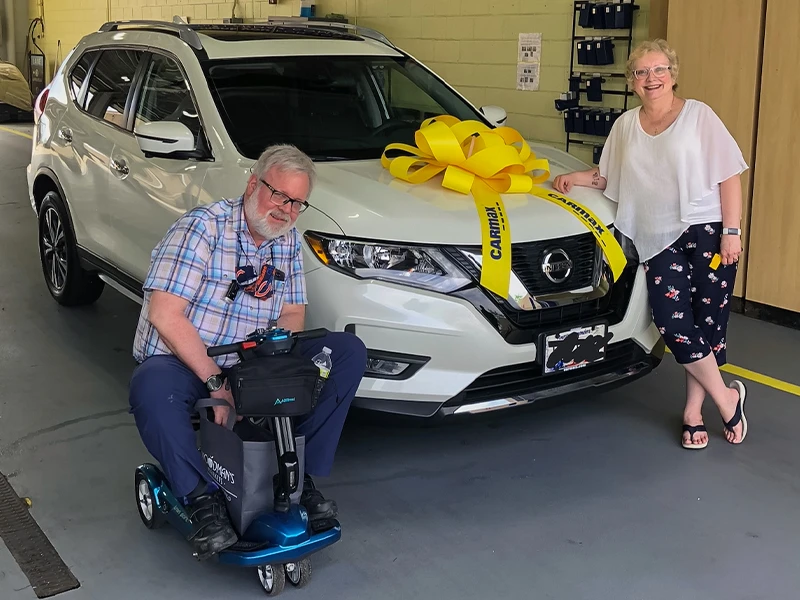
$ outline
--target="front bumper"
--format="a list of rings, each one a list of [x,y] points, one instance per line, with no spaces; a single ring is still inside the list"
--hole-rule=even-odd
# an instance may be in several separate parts
[[[594,366],[553,376],[541,375],[541,365],[537,362],[518,364],[484,373],[469,386],[451,399],[437,406],[433,406],[429,403],[412,403],[401,401],[357,398],[353,405],[371,410],[418,417],[444,417],[462,414],[476,414],[521,406],[541,400],[590,390],[607,391],[635,381],[656,369],[663,359],[665,344],[660,339],[650,353],[631,340],[609,346],[609,358]]]
[[[612,320],[609,329],[613,336],[606,359],[595,366],[553,376],[541,376],[535,332],[518,328],[511,332],[504,332],[496,317],[468,295],[448,296],[381,282],[354,279],[325,267],[311,268],[306,275],[309,303],[306,326],[353,332],[366,344],[371,357],[410,362],[411,366],[397,377],[376,377],[366,373],[354,401],[354,407],[420,417],[485,411],[525,404],[537,399],[581,390],[622,384],[648,373],[659,364],[663,356],[660,334],[652,323],[643,268],[632,267],[625,293],[624,313]],[[566,328],[593,321],[592,317],[566,322]],[[547,330],[558,329],[559,325],[546,324]]]

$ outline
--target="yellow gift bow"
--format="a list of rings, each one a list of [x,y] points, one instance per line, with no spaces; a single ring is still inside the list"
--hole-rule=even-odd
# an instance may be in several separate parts
[[[481,223],[482,243],[481,285],[504,299],[508,299],[511,270],[510,226],[500,194],[531,194],[561,206],[577,217],[592,231],[606,256],[616,282],[627,263],[623,250],[612,234],[590,210],[571,199],[537,185],[550,179],[549,161],[536,157],[518,131],[509,127],[490,128],[476,120],[462,121],[450,114],[426,119],[415,134],[416,146],[398,143],[387,145],[381,158],[382,165],[395,177],[412,184],[424,183],[444,171],[442,186],[466,195],[472,194]],[[386,155],[391,151],[400,151],[406,154],[391,158]],[[536,176],[528,174],[534,170],[542,172]]]

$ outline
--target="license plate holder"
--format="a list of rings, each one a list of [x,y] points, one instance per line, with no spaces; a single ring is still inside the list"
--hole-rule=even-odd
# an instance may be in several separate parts
[[[613,335],[609,330],[609,324],[605,321],[600,321],[561,330],[556,330],[540,335],[539,350],[540,362],[543,375],[547,376],[580,369],[593,365],[606,359],[606,351],[609,341]]]

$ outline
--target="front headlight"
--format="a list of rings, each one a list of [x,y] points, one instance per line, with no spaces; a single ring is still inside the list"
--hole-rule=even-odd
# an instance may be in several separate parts
[[[444,293],[448,293],[459,289],[470,283],[469,277],[440,251],[434,248],[398,245],[378,242],[372,243],[325,236],[306,232],[305,238],[311,248],[322,263],[357,278],[381,280]]]

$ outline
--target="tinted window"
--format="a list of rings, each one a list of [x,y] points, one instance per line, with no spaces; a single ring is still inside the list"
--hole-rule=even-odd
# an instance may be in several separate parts
[[[142,51],[120,50],[104,50],[91,76],[85,104],[85,110],[94,116],[124,128],[124,113],[127,99]]]
[[[393,142],[414,143],[414,133],[426,118],[448,113],[463,120],[481,119],[479,114],[415,61],[380,57],[346,57],[302,56],[250,59],[235,61],[212,61],[205,65],[209,86],[225,125],[240,153],[254,159],[271,143],[293,143],[314,158],[379,158],[386,145]]]
[[[83,55],[76,65],[72,69],[69,80],[70,80],[69,86],[72,99],[77,102],[80,93],[81,87],[86,77],[89,68],[97,55],[97,51],[91,51]]]
[[[135,121],[135,125],[157,121],[177,121],[183,123],[194,133],[196,146],[199,141],[201,133],[201,125],[196,107],[192,99],[188,85],[176,62],[171,58],[161,55],[153,55],[146,72],[140,100],[138,104]]]

